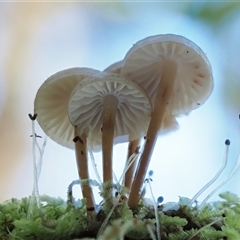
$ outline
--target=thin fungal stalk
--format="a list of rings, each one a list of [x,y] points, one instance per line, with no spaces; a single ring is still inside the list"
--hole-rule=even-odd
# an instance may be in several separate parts
[[[159,217],[158,212],[158,206],[155,200],[153,192],[151,185],[151,179],[149,178],[150,179],[145,179],[147,180],[146,183],[149,187],[153,203],[154,207],[155,218],[156,220],[156,225],[157,239],[160,240],[161,240],[160,225]]]
[[[228,160],[228,156],[230,141],[227,139],[225,142],[226,147],[224,156],[221,168],[219,170],[213,178],[203,187],[198,191],[196,195],[192,198],[190,203],[193,204],[201,194],[211,186],[219,177],[223,171],[226,167]]]
[[[103,183],[99,174],[97,168],[94,157],[92,150],[90,150],[89,153],[92,165],[94,171],[98,182],[100,186],[102,186],[102,182]]]
[[[234,167],[230,173],[229,173],[228,177],[224,180],[213,190],[211,192],[203,201],[201,204],[200,203],[199,209],[203,209],[208,200],[223,186],[233,177],[240,168],[240,155],[239,153],[238,159]]]
[[[199,209],[205,208],[204,207],[205,205],[210,198],[223,186],[233,177],[240,168],[240,151],[238,157],[236,164],[235,162],[235,164],[234,168],[232,170],[229,174],[227,178],[220,183],[215,189],[211,191],[209,195],[205,198],[199,207]],[[230,140],[227,139],[225,142],[226,147],[227,149],[226,156],[226,160],[227,162],[228,154],[228,148],[230,144]],[[240,118],[240,113],[239,115],[239,120]]]
[[[38,184],[38,168],[36,156],[36,141],[35,124],[35,120],[32,120],[32,139],[33,137],[32,145],[33,161],[33,166],[34,172],[33,170],[34,176],[34,185],[33,189],[32,194],[36,199],[37,205],[39,209],[40,205],[39,191]]]
[[[103,180],[104,182],[108,181],[112,182],[113,177],[112,168],[113,170],[112,161],[113,150],[114,134],[115,122],[118,104],[118,100],[115,96],[111,95],[106,95],[103,100],[102,124],[102,144],[103,164]]]
[[[164,62],[162,66],[162,73],[160,81],[154,102],[153,111],[152,115],[146,136],[146,140],[145,147],[139,160],[131,190],[128,203],[130,208],[133,209],[137,207],[141,194],[141,190],[148,168],[152,154],[158,135],[158,133],[161,128],[166,112],[168,106],[171,100],[175,81],[177,72],[177,64],[173,61],[169,60]]]
[[[124,186],[124,182],[125,182],[124,178],[125,174],[129,167],[131,167],[132,164],[136,161],[137,161],[137,160],[139,156],[141,151],[138,149],[139,150],[135,152],[129,157],[128,161],[128,165],[125,165],[125,166],[121,175],[118,181],[118,183],[122,185],[123,186]]]
[[[47,136],[45,136],[44,143],[43,141],[42,147],[41,149],[39,145],[36,140],[36,144],[37,144],[39,151],[39,156],[40,154],[39,158],[37,170],[38,170],[37,173],[37,180],[39,181],[40,176],[42,168],[43,158],[44,151],[47,143]]]
[[[219,218],[218,218],[214,220],[208,224],[204,226],[199,229],[191,236],[186,239],[189,240],[199,239],[200,238],[195,238],[195,236],[196,236],[200,233],[201,233],[202,230],[206,229],[214,224],[218,222],[222,222],[223,220],[223,218],[221,217]]]
[[[133,161],[126,172],[124,180],[124,184],[129,190],[131,189],[133,177],[136,166],[137,160]],[[133,140],[129,142],[128,149],[128,153],[126,162],[126,166],[128,166],[130,164],[129,159],[131,159],[131,156],[135,153],[139,146],[141,142],[141,141],[140,137],[139,139]]]
[[[36,203],[38,208],[40,208],[40,201],[38,185],[38,167],[36,157],[36,148],[37,144],[36,138],[37,134],[35,132],[35,121],[37,117],[37,114],[32,115],[30,114],[28,115],[32,122],[32,145],[33,163],[33,172],[34,184],[33,188],[32,195],[30,198],[30,202],[27,213],[27,219],[29,219],[32,217],[34,206],[35,201]]]
[[[115,203],[114,204],[110,210],[108,214],[104,220],[102,224],[99,229],[98,233],[97,234],[97,238],[98,240],[100,235],[101,236],[103,232],[109,221],[110,217],[111,217],[114,210],[117,206],[121,197],[121,194],[119,194],[116,199]]]
[[[88,179],[89,180],[88,158],[87,145],[87,139],[85,135],[78,136],[77,130],[75,127],[74,132],[74,136],[75,150],[78,172],[80,180]],[[88,215],[92,215],[94,211],[95,203],[94,197],[91,186],[89,184],[87,185],[81,184],[81,187],[83,198],[86,198],[87,204],[87,211]]]

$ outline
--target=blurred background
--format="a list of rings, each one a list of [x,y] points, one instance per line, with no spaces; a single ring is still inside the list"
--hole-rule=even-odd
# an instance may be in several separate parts
[[[178,119],[180,126],[179,130],[160,136],[156,145],[149,169],[154,171],[152,186],[155,197],[163,196],[166,201],[177,201],[179,196],[193,197],[200,188],[211,179],[221,166],[225,148],[224,142],[228,137],[231,141],[228,165],[218,181],[218,183],[225,179],[237,161],[240,145],[240,123],[238,116],[240,109],[240,2],[176,2],[172,3],[158,2],[147,3],[114,1],[114,2],[85,2],[61,3],[53,2],[47,3],[35,2],[17,3],[0,3],[0,149],[0,201],[15,197],[20,198],[31,194],[33,185],[31,123],[27,113],[33,113],[33,104],[36,92],[42,83],[51,75],[58,71],[72,67],[87,67],[103,70],[111,64],[122,59],[130,47],[139,40],[152,35],[168,33],[178,34],[186,37],[202,48],[211,62],[215,84],[213,93],[205,104],[187,116]],[[47,194],[52,196],[65,198],[68,185],[71,181],[78,178],[74,152],[58,145],[49,139],[44,154],[42,173],[39,184],[40,194]],[[125,162],[127,145],[121,144],[114,147],[114,171],[119,177]],[[240,194],[240,170],[218,193],[227,190]],[[99,170],[101,174],[101,154],[94,154]],[[40,127],[36,126],[38,135],[45,136]],[[80,196],[79,186],[74,188],[75,196]],[[199,198],[200,202],[214,186],[209,191]],[[216,193],[211,200],[218,198]],[[97,195],[98,189],[94,189]]]

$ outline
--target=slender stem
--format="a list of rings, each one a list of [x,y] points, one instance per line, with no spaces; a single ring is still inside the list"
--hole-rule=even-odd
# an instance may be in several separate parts
[[[130,190],[131,188],[133,177],[136,166],[137,161],[134,161],[131,165],[126,172],[124,181],[125,183],[124,185]],[[134,153],[140,144],[141,140],[140,137],[139,139],[133,140],[129,142],[128,149],[128,153],[126,162],[126,166],[129,165],[129,162],[128,162],[130,158]]]
[[[174,61],[168,60],[170,61],[165,61],[162,65],[162,70],[161,75],[160,82],[158,86],[154,101],[153,110],[152,116],[150,122],[146,136],[146,142],[145,147],[141,156],[139,160],[131,190],[128,203],[130,208],[133,209],[137,207],[140,198],[141,192],[140,193],[148,168],[149,164],[155,144],[157,139],[158,133],[161,128],[165,115],[168,106],[171,100],[177,71],[177,66]]]
[[[197,192],[197,193],[191,200],[190,204],[192,205],[202,193],[210,187],[219,177],[225,168],[226,168],[228,160],[229,145],[226,145],[225,153],[222,164],[221,168],[219,170],[213,178]]]
[[[108,181],[112,182],[113,177],[112,172],[112,158],[113,152],[114,132],[116,115],[118,103],[118,99],[113,95],[106,95],[103,100],[103,104],[102,123],[102,144],[103,164],[103,180],[104,182]]]
[[[38,168],[36,156],[36,143],[35,122],[36,121],[32,120],[32,139],[33,139],[32,143],[33,159],[33,166],[34,172],[33,170],[34,176],[34,185],[32,194],[36,199],[37,205],[39,209],[40,205],[39,191],[38,184]]]
[[[37,166],[38,170],[37,175],[38,179],[37,180],[39,181],[40,176],[42,168],[43,158],[44,151],[46,146],[47,141],[47,137],[45,136],[44,142],[43,142],[41,150],[39,146],[39,154],[40,154],[39,158],[38,167]],[[37,144],[37,141],[36,142]]]
[[[203,208],[208,200],[223,186],[233,177],[240,168],[240,154],[237,161],[237,162],[232,170],[229,174],[227,178],[220,183],[215,189],[211,191],[207,197],[203,200],[199,207],[199,209],[203,209]]]
[[[88,159],[87,144],[87,139],[85,135],[78,136],[77,130],[75,127],[74,132],[75,139],[74,137],[75,147],[76,160],[77,164],[78,172],[80,180],[88,179],[89,181]],[[95,205],[94,195],[93,194],[92,189],[89,185],[85,185],[81,184],[82,194],[85,199],[86,197],[87,205],[87,212],[89,216],[93,213],[92,209],[94,209]]]
[[[152,188],[150,181],[149,179],[147,182],[147,183],[149,187],[153,203],[155,215],[156,222],[156,226],[157,238],[159,240],[161,240],[160,225],[158,210],[158,207],[156,202],[155,199]]]

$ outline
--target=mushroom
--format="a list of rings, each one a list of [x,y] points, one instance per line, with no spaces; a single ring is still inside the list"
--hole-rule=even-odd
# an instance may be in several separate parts
[[[126,165],[127,170],[125,174],[124,181],[124,186],[131,190],[131,187],[134,174],[137,162],[136,158],[133,162],[132,161],[130,167],[129,165],[129,161],[133,155],[138,150],[142,140],[143,135],[137,139],[134,139],[129,142],[128,149],[127,157],[125,167]],[[163,121],[163,125],[160,131],[161,133],[165,133],[178,128],[178,124],[174,117],[173,119],[170,115],[165,117]],[[111,65],[104,70],[104,72],[120,73],[124,62],[123,60],[116,62]]]
[[[63,146],[71,149],[75,148],[78,171],[80,179],[88,179],[88,168],[86,148],[86,139],[82,139],[82,142],[78,140],[78,133],[75,131],[68,118],[68,103],[69,97],[74,87],[86,77],[100,74],[100,71],[88,68],[71,68],[56,73],[48,78],[40,87],[36,95],[34,103],[34,113],[38,115],[37,121],[45,133],[47,135],[54,141]],[[87,208],[90,208],[94,207],[94,200],[91,187],[83,184],[82,189],[82,196],[87,199]],[[85,154],[84,158],[82,158],[81,152]],[[73,141],[74,138],[75,144]]]
[[[127,156],[125,167],[126,168],[126,172],[124,178],[124,186],[128,188],[130,190],[131,188],[133,177],[136,166],[137,160],[134,160],[129,167],[129,161],[131,158],[131,157],[136,151],[141,143],[141,139],[142,137],[141,135],[138,139],[134,139],[129,142]],[[116,62],[111,65],[104,70],[104,72],[119,73],[121,72],[121,69],[124,62],[122,60],[117,62]]]
[[[114,140],[126,142],[128,139],[136,139],[141,136],[146,132],[150,120],[151,110],[151,105],[145,91],[136,83],[119,75],[120,74],[102,72],[100,75],[86,78],[75,87],[69,100],[68,114],[72,125],[76,126],[79,133],[88,137],[88,139],[90,146],[98,143],[102,143],[103,165],[103,178],[104,182],[108,181],[112,182],[112,155]]]
[[[205,54],[196,44],[182,36],[167,34],[149,37],[139,41],[129,50],[125,57],[121,72],[122,75],[129,78],[138,83],[145,89],[151,101],[153,109],[152,116],[146,136],[146,143],[138,164],[128,203],[131,208],[136,208],[140,197],[140,190],[144,180],[156,140],[159,132],[163,127],[168,125],[169,129],[175,126],[176,122],[175,118],[180,115],[187,114],[202,105],[208,99],[213,87],[213,82],[210,64]]]

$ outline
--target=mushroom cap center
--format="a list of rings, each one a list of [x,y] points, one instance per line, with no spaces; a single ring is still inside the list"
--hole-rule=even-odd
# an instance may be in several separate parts
[[[114,144],[128,141],[130,139],[135,139],[144,135],[147,129],[150,119],[152,108],[148,97],[143,89],[137,84],[131,80],[123,77],[119,74],[109,73],[103,73],[102,76],[85,78],[81,83],[76,86],[71,95],[69,102],[68,114],[72,125],[77,126],[79,133],[86,133],[89,140],[89,144],[93,146],[93,150],[97,150],[101,144],[102,134],[101,130],[102,126],[102,120],[103,114],[110,115],[111,117],[111,111],[116,112],[114,135]]]
[[[103,105],[105,108],[105,109],[110,111],[114,108],[118,106],[119,102],[118,96],[117,98],[116,95],[110,94],[108,94],[104,96],[103,99]]]

